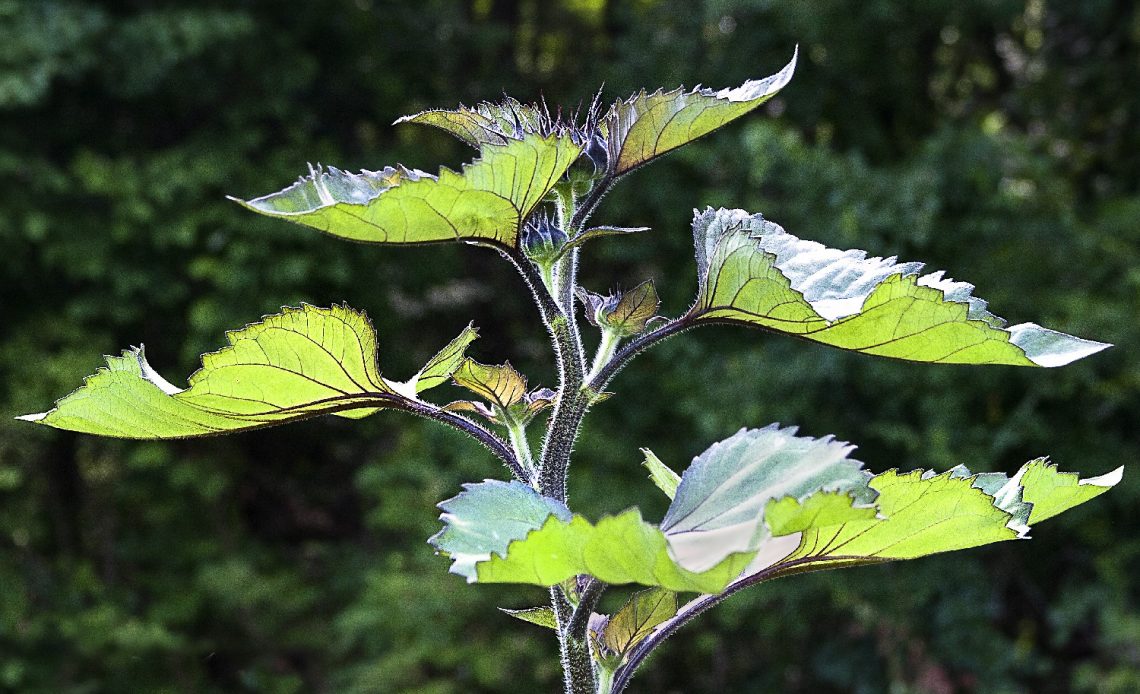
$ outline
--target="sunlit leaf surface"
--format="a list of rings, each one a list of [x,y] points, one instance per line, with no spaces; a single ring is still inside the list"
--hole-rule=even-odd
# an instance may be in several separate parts
[[[515,248],[523,222],[582,152],[569,138],[534,134],[500,144],[485,144],[480,150],[480,158],[464,167],[460,174],[444,167],[437,178],[423,172],[390,167],[380,172],[347,173],[336,169],[316,170],[282,191],[247,201],[236,201],[255,212],[305,225],[344,238],[363,242],[413,244],[452,241],[461,241],[504,248]]]
[[[1024,365],[1050,367],[1060,366],[1103,350],[1109,345],[1072,336],[1029,323],[1007,326],[1005,321],[987,310],[985,302],[973,296],[973,286],[944,277],[942,271],[919,276],[922,263],[897,263],[894,258],[867,258],[863,251],[842,251],[797,238],[771,222],[741,210],[709,209],[696,215],[693,224],[700,286],[697,301],[686,319],[745,324],[867,354],[921,362]]]
[[[22,418],[61,429],[125,438],[150,439],[194,437],[265,426],[330,413],[356,418],[380,408],[398,406],[449,375],[476,332],[470,327],[430,362],[414,388],[384,379],[377,364],[377,335],[366,315],[341,305],[324,309],[307,305],[289,309],[227,334],[228,347],[203,356],[202,367],[189,378],[189,388],[181,389],[162,378],[146,361],[142,348],[125,351],[121,356],[108,358],[108,364],[86,380],[82,387],[58,401],[51,411]]]

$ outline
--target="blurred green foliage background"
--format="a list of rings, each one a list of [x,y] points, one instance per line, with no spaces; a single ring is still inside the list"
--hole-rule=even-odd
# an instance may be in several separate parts
[[[473,318],[484,334],[472,352],[483,362],[509,358],[539,384],[552,382],[545,338],[519,280],[494,253],[465,247],[392,248],[351,245],[243,212],[222,195],[253,196],[281,188],[317,160],[345,168],[458,165],[473,153],[437,131],[388,124],[405,112],[510,95],[576,106],[604,83],[607,101],[646,86],[733,85],[777,71],[799,43],[802,63],[793,84],[760,112],[633,175],[604,203],[599,220],[654,228],[634,238],[600,241],[587,251],[584,283],[594,291],[654,278],[670,315],[685,309],[695,287],[688,226],[693,206],[726,205],[760,211],[801,237],[916,260],[976,284],[998,314],[1118,344],[1117,349],[1062,370],[920,366],[876,360],[755,332],[713,327],[669,342],[624,371],[586,425],[571,483],[572,501],[593,515],[640,503],[653,518],[664,501],[640,469],[637,446],[648,445],[674,467],[739,428],[777,421],[853,441],[872,469],[955,466],[1010,471],[1040,453],[1092,475],[1138,461],[1140,390],[1140,6],[1126,0],[973,0],[776,2],[772,0],[162,1],[0,0],[0,690],[18,692],[526,692],[558,689],[554,639],[495,611],[542,601],[540,589],[465,586],[423,542],[437,528],[435,505],[466,482],[503,474],[484,451],[450,431],[388,413],[359,422],[324,420],[227,438],[162,444],[95,440],[13,422],[10,415],[41,411],[99,366],[100,356],[144,340],[154,366],[176,383],[231,329],[287,304],[345,302],[370,312],[380,332],[385,374],[403,378]],[[637,678],[635,692],[1140,692],[1139,470],[1112,494],[1036,530],[1035,540],[902,564],[783,580],[735,598],[669,642]]]

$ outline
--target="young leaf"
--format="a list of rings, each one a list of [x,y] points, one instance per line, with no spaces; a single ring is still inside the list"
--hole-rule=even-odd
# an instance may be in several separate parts
[[[437,178],[421,172],[390,168],[378,173],[349,174],[338,170],[315,171],[282,191],[248,201],[234,200],[255,212],[299,223],[340,237],[364,242],[416,244],[449,241],[462,241],[504,249],[516,248],[522,224],[578,157],[582,149],[567,137],[531,135],[501,144],[486,144],[480,149],[481,158],[463,167],[462,174],[443,168]]]
[[[749,81],[738,87],[719,90],[697,88],[686,93],[680,88],[666,93],[660,90],[651,94],[644,91],[613,105],[604,122],[607,133],[609,166],[612,174],[621,175],[662,155],[694,140],[750,112],[768,100],[789,83],[794,73],[798,54],[798,47],[790,62],[779,72],[763,79]]]
[[[515,610],[503,608],[498,608],[503,612],[517,619],[534,624],[552,629],[557,631],[557,622],[556,617],[553,611],[550,607],[536,607],[527,609]]]
[[[511,139],[521,138],[527,133],[540,131],[546,114],[535,106],[524,104],[513,98],[507,96],[502,103],[481,102],[474,107],[460,106],[458,110],[434,109],[398,118],[393,124],[410,123],[429,125],[442,129],[475,148],[488,144],[500,145],[505,144]]]
[[[461,334],[434,356],[427,363],[410,381],[415,387],[415,392],[419,393],[447,382],[466,359],[465,353],[467,348],[478,336],[478,331],[470,323]]]
[[[895,258],[866,258],[862,251],[840,251],[794,237],[775,224],[740,210],[709,210],[695,215],[693,226],[700,285],[697,301],[684,320],[745,324],[787,334],[849,350],[910,361],[973,364],[1001,364],[1054,367],[1094,354],[1110,345],[1078,338],[1027,323],[1006,327],[1004,320],[987,311],[985,302],[972,296],[972,285],[944,278],[941,272],[919,276],[920,263],[896,263]]]
[[[619,337],[627,337],[644,332],[647,323],[655,317],[660,304],[659,299],[652,281],[646,281],[627,291],[605,296],[592,293],[579,287],[578,295],[585,307],[587,320],[593,325],[610,331]]]
[[[743,429],[731,437],[715,444],[698,456],[683,474],[675,496],[661,524],[673,556],[686,569],[702,572],[732,553],[754,550],[765,532],[763,512],[769,501],[786,496],[798,498],[820,490],[849,492],[865,502],[873,496],[866,484],[871,475],[862,469],[862,464],[847,457],[854,447],[829,437],[818,439],[795,436],[796,428],[771,425],[757,430]]]
[[[190,377],[188,389],[181,389],[164,380],[146,361],[142,348],[125,351],[120,357],[108,357],[108,365],[89,377],[82,387],[57,402],[54,410],[22,418],[58,428],[88,433],[138,439],[185,438],[253,428],[329,413],[355,417],[404,402],[415,395],[401,392],[404,388],[381,377],[377,362],[376,332],[365,315],[342,305],[324,309],[307,305],[288,309],[226,335],[230,346],[203,356],[202,367]],[[431,374],[421,391],[435,384],[436,376],[450,369],[448,359],[430,362]],[[461,352],[476,334],[470,327],[446,349]]]
[[[530,487],[517,481],[505,482],[494,480],[486,480],[481,483],[464,484],[464,492],[438,505],[445,512],[439,517],[445,524],[442,530],[428,540],[443,555],[452,559],[451,572],[466,577],[472,583],[475,579],[475,565],[490,558],[493,553],[503,554],[512,540],[526,537],[530,531],[540,528],[550,518],[568,520],[572,516],[564,504],[539,494]]]
[[[485,365],[467,358],[454,373],[452,377],[455,383],[483,398],[493,405],[505,410],[523,400],[526,390],[526,379],[513,368],[509,362],[497,366]]]
[[[673,617],[679,608],[677,593],[659,587],[634,593],[624,605],[608,621],[601,634],[601,643],[615,654],[624,655],[653,632],[656,627]]]
[[[645,458],[643,464],[649,471],[651,480],[670,500],[674,499],[681,477],[666,465],[648,448],[640,448]]]

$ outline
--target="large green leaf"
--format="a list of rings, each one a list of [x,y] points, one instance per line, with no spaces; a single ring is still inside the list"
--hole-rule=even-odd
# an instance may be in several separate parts
[[[248,201],[236,201],[256,212],[306,225],[339,237],[363,242],[416,244],[449,241],[460,241],[502,248],[515,248],[522,224],[578,157],[582,149],[568,137],[531,134],[519,139],[510,138],[503,144],[482,145],[479,159],[463,167],[461,174],[443,167],[438,177],[401,167],[351,174],[335,169],[317,170],[282,191]]]
[[[700,571],[720,562],[728,554],[755,549],[764,532],[763,510],[771,500],[787,496],[798,498],[820,490],[852,492],[865,502],[872,497],[866,486],[871,475],[862,469],[862,464],[847,457],[854,447],[828,437],[820,439],[795,436],[796,428],[771,425],[757,430],[743,429],[731,437],[715,444],[698,456],[684,473],[661,527],[667,537],[672,555],[689,570]]]
[[[21,418],[61,429],[118,437],[142,439],[185,438],[260,427],[329,413],[356,418],[380,408],[397,406],[416,397],[416,393],[441,382],[457,367],[464,349],[477,335],[470,326],[408,383],[398,383],[382,378],[377,362],[377,334],[366,316],[345,306],[321,308],[306,305],[290,308],[227,335],[229,346],[203,356],[202,367],[190,377],[187,389],[180,389],[162,378],[147,362],[141,347],[107,359],[108,365],[89,377],[82,387],[58,401],[54,410]]]
[[[910,361],[975,364],[1001,364],[1055,367],[1093,354],[1109,346],[1026,323],[1010,326],[986,309],[986,302],[972,296],[973,286],[946,278],[940,272],[919,276],[922,263],[897,263],[894,258],[867,258],[863,251],[841,251],[797,238],[775,224],[743,210],[708,210],[696,215],[693,225],[700,285],[697,301],[685,319],[693,321],[741,323],[787,334],[849,350]]]
[[[619,101],[611,108],[604,121],[610,170],[614,175],[620,175],[690,142],[750,112],[768,100],[788,84],[794,74],[798,53],[798,48],[790,62],[776,74],[759,80],[751,80],[738,87],[718,90],[699,88],[686,92],[679,88],[669,92],[657,91],[651,94],[643,91],[624,101]]]
[[[815,569],[907,559],[1028,536],[1028,521],[1047,518],[1107,491],[1120,480],[1122,471],[1082,481],[1039,460],[1029,462],[1013,478],[997,473],[972,474],[962,466],[941,474],[918,471],[902,474],[892,471],[868,478],[846,455],[851,447],[830,440],[793,437],[789,429],[770,428],[742,432],[705,452],[684,475],[662,529],[645,522],[636,508],[593,523],[518,483],[469,485],[464,493],[444,504],[446,527],[432,542],[455,561],[452,570],[473,582],[508,582],[551,586],[578,574],[590,574],[610,584],[636,583],[678,591],[716,593],[733,583]],[[682,544],[679,553],[671,545],[679,533],[698,533],[706,524],[712,539],[706,543]],[[745,541],[721,542],[715,534],[738,532]],[[703,517],[695,531],[687,524]]]

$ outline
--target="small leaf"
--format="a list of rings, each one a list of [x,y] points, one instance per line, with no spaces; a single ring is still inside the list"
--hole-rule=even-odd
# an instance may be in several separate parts
[[[429,361],[412,380],[415,385],[415,391],[419,393],[447,382],[464,361],[466,349],[478,336],[478,331],[470,323],[461,334],[434,356]]]
[[[781,90],[791,79],[795,69],[799,49],[780,72],[760,80],[751,80],[736,88],[728,88],[717,91],[698,88],[688,92],[677,89],[666,93],[659,91],[649,95],[644,91],[614,105],[604,121],[608,142],[608,158],[612,174],[621,175],[706,134],[754,110]]]
[[[552,609],[548,607],[535,607],[533,608],[515,610],[503,608],[498,608],[503,612],[517,619],[548,628],[553,630],[557,630],[557,622],[556,617]]]
[[[757,430],[743,429],[733,436],[712,446],[699,456],[683,474],[675,496],[661,525],[673,556],[688,570],[703,571],[733,553],[754,550],[766,532],[763,522],[763,512],[769,501],[786,496],[801,497],[820,490],[852,492],[862,501],[873,497],[866,486],[870,475],[862,469],[862,464],[847,457],[854,447],[829,437],[818,439],[795,436],[796,428],[771,425]]]
[[[567,252],[575,247],[579,247],[592,240],[609,236],[622,235],[627,235],[640,232],[649,231],[650,227],[631,227],[599,226],[587,229],[563,244],[559,249],[554,258],[556,260],[560,258]]]
[[[610,331],[620,337],[627,337],[638,334],[644,331],[648,322],[654,318],[660,303],[652,281],[646,281],[628,291],[605,296],[598,295],[579,287],[577,293],[585,308],[587,320],[594,326]]]
[[[679,605],[676,593],[665,589],[655,588],[633,594],[620,610],[610,618],[601,635],[601,641],[609,650],[617,654],[624,655],[653,632],[655,628],[676,615]]]
[[[649,476],[651,480],[670,500],[674,499],[677,487],[681,479],[679,475],[667,466],[648,448],[640,448],[645,458],[643,464],[649,471]]]
[[[542,128],[542,122],[546,114],[534,105],[524,104],[513,98],[507,96],[502,103],[481,102],[474,107],[460,106],[458,110],[433,109],[399,118],[393,124],[406,123],[429,125],[442,129],[475,148],[487,144],[502,145],[527,133],[539,132]]]
[[[467,358],[455,372],[452,377],[456,384],[483,398],[493,405],[505,410],[522,400],[526,392],[526,379],[513,368],[509,362],[497,366],[485,365]]]
[[[51,411],[22,419],[79,432],[138,439],[182,438],[208,435],[272,425],[328,413],[357,417],[407,401],[413,396],[401,392],[402,387],[381,377],[377,363],[376,332],[364,314],[340,305],[326,309],[305,305],[265,317],[262,321],[226,334],[230,346],[203,356],[201,368],[190,377],[188,389],[181,389],[164,380],[147,362],[141,347],[107,359],[108,365],[86,380],[84,386],[57,402]]]
[[[1078,338],[1028,323],[1005,327],[1005,321],[989,312],[984,301],[972,296],[972,285],[945,278],[941,272],[919,276],[920,263],[896,263],[895,259],[867,258],[862,251],[840,251],[794,237],[775,224],[740,210],[709,210],[696,215],[693,226],[700,283],[699,298],[684,320],[745,324],[867,354],[911,361],[974,364],[999,364],[1054,367],[1094,354],[1110,345]]]
[[[248,201],[234,200],[255,212],[305,225],[344,238],[365,242],[413,244],[452,241],[462,241],[509,250],[517,247],[522,225],[579,156],[582,149],[567,137],[533,135],[499,144],[486,144],[480,149],[481,158],[463,167],[462,174],[443,168],[438,177],[402,168],[352,175],[335,169],[313,171],[294,185],[279,192]]]

